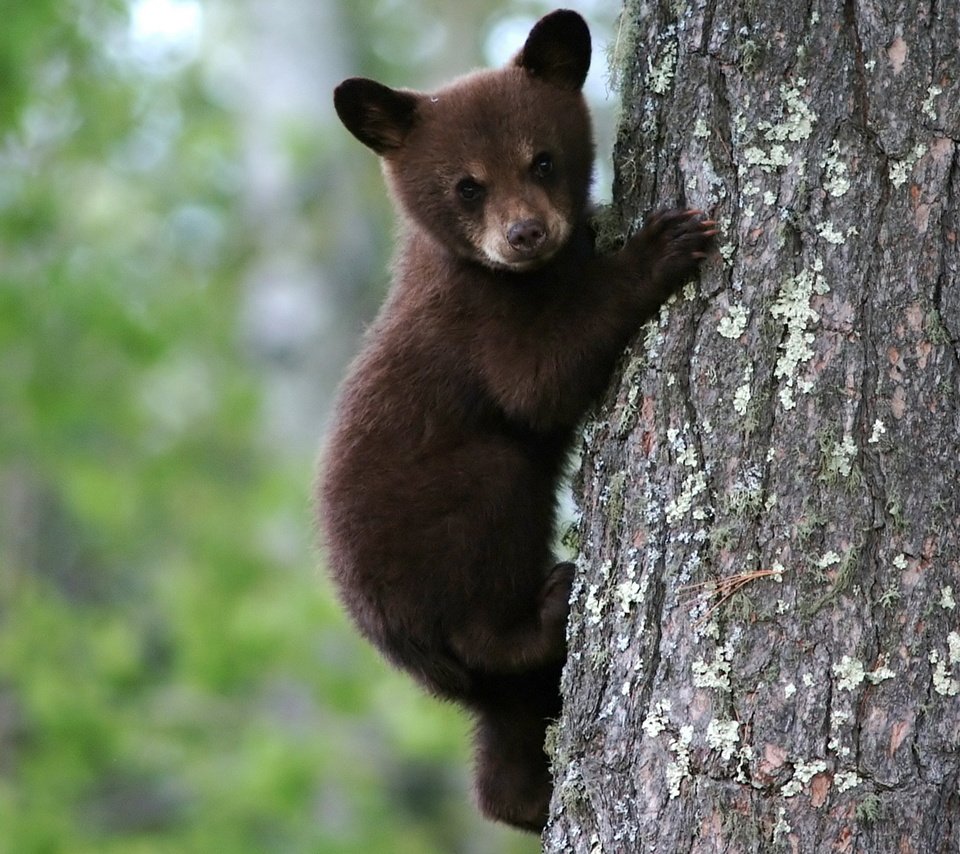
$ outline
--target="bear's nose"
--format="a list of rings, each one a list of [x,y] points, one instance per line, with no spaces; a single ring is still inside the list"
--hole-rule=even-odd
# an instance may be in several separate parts
[[[545,241],[546,231],[544,224],[536,219],[527,219],[512,224],[507,231],[507,241],[514,250],[527,254],[532,253],[539,249]]]

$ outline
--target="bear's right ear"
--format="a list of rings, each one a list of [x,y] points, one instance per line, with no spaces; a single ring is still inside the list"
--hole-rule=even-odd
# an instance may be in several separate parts
[[[515,64],[523,68],[531,75],[561,88],[579,90],[583,85],[589,69],[591,57],[591,42],[589,30],[585,21],[579,14],[570,10],[561,9],[544,16],[534,25],[522,49],[515,59]]]
[[[401,147],[407,135],[415,124],[418,98],[414,93],[395,90],[367,78],[351,78],[342,82],[334,91],[334,104],[338,115],[345,126],[356,138],[380,155]]]

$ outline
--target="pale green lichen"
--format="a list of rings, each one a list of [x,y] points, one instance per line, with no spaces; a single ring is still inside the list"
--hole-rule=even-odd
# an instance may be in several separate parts
[[[694,138],[703,139],[708,139],[711,135],[711,131],[702,117],[697,117],[692,134]]]
[[[785,147],[781,144],[775,144],[766,150],[756,145],[746,148],[744,152],[744,161],[747,165],[758,166],[765,172],[771,172],[778,168],[789,165],[790,159]]]
[[[773,141],[788,141],[797,142],[807,139],[811,135],[813,125],[817,118],[816,114],[805,101],[801,91],[806,85],[806,78],[798,78],[795,86],[782,85],[780,91],[784,106],[785,114],[782,120],[765,128],[763,121],[758,126],[763,133],[766,139]]]
[[[598,625],[602,618],[604,609],[608,596],[600,591],[600,586],[609,580],[613,567],[613,560],[606,559],[599,567],[600,584],[592,583],[587,587],[587,595],[583,606],[588,625]]]
[[[733,340],[740,338],[746,328],[748,319],[748,313],[744,306],[736,304],[729,307],[729,313],[720,320],[718,327],[718,332],[722,337]]]
[[[738,414],[742,416],[746,414],[752,396],[751,387],[751,383],[753,376],[753,369],[752,365],[747,365],[744,371],[741,385],[737,387],[734,394],[733,407]]]
[[[748,165],[758,166],[767,173],[790,164],[791,158],[785,143],[805,140],[811,135],[813,126],[817,119],[817,115],[805,100],[801,91],[806,85],[805,78],[798,78],[795,86],[781,85],[780,90],[779,119],[773,122],[764,120],[756,125],[765,146],[759,143],[748,146],[743,153],[743,161]]]
[[[840,771],[835,774],[834,779],[834,784],[838,793],[842,793],[860,785],[863,781],[855,771]]]
[[[902,571],[907,569],[908,565],[908,560],[905,554],[901,553],[894,558],[892,562],[894,566],[898,569]]]
[[[937,650],[931,650],[928,659],[931,664],[934,665],[933,682],[933,686],[936,693],[942,696],[949,697],[956,696],[960,691],[960,683],[957,679],[953,678],[952,670],[942,658]]]
[[[937,117],[937,113],[934,103],[936,99],[943,91],[942,87],[935,85],[931,85],[927,91],[927,96],[921,105],[921,110],[931,121],[936,121]]]
[[[877,418],[874,423],[870,437],[868,439],[868,444],[878,444],[882,435],[886,434],[886,429],[883,421],[879,418]]]
[[[656,321],[647,323],[645,328],[644,345],[644,349],[651,360],[659,353],[665,341],[665,335],[663,331],[666,325],[668,316],[668,309],[663,305]]]
[[[832,670],[837,679],[836,686],[838,690],[846,690],[851,692],[859,686],[864,680],[866,675],[862,662],[845,654],[839,663],[833,665]]]
[[[655,66],[652,57],[647,58],[648,70],[646,78],[646,86],[655,93],[661,95],[667,92],[673,79],[676,69],[678,57],[678,46],[676,41],[670,40],[665,44]]]
[[[889,179],[894,186],[899,187],[906,181],[913,164],[906,161],[900,161],[894,160],[890,162],[889,173]]]
[[[939,603],[940,607],[946,610],[953,611],[956,607],[956,603],[952,586],[947,585],[942,588]]]
[[[824,190],[832,196],[838,198],[842,196],[849,190],[851,185],[848,176],[848,168],[845,161],[841,158],[839,140],[834,140],[828,152],[824,165],[825,169]]]
[[[960,633],[951,630],[947,637],[947,654],[944,658],[937,650],[931,650],[928,659],[934,666],[933,683],[934,689],[939,695],[949,697],[956,696],[960,691],[960,681],[954,675],[954,667],[960,664]]]
[[[730,687],[729,673],[731,669],[732,647],[728,644],[715,649],[713,662],[708,662],[703,659],[698,659],[691,664],[694,685],[700,688],[715,689],[721,691],[729,691]]]
[[[642,604],[645,598],[647,586],[647,576],[643,577],[641,583],[637,583],[632,570],[628,567],[628,578],[618,585],[614,593],[614,598],[624,615],[629,614],[636,605]]]
[[[777,820],[773,829],[773,838],[774,842],[778,842],[788,837],[792,832],[792,828],[786,818],[786,809],[783,807],[779,807],[777,813]]]
[[[726,720],[712,719],[708,725],[706,739],[708,746],[718,751],[722,761],[728,761],[735,753],[739,739],[739,722],[732,720]]]
[[[693,518],[702,520],[706,518],[706,511],[701,508],[693,508],[695,498],[706,491],[707,487],[706,477],[703,471],[697,471],[685,478],[679,494],[668,502],[665,509],[667,522],[671,524],[677,523],[689,512],[693,510]]]
[[[911,152],[904,158],[900,160],[891,159],[889,167],[889,180],[895,187],[899,187],[907,181],[914,167],[927,150],[926,146],[922,144],[917,144]]]
[[[677,760],[668,764],[665,773],[670,799],[674,799],[680,795],[680,787],[682,780],[690,776],[690,762],[691,756],[690,747],[693,737],[693,725],[685,725],[680,728],[678,737],[670,742],[669,749],[675,753]]]
[[[754,754],[753,747],[749,744],[743,744],[738,751],[738,760],[737,773],[735,778],[738,783],[748,785],[751,783],[750,774],[750,768],[754,758]]]
[[[589,625],[598,625],[602,617],[603,605],[601,597],[597,595],[598,593],[598,585],[592,583],[588,589],[588,594],[584,606],[584,610],[587,615],[587,621]]]
[[[879,684],[884,681],[895,678],[896,674],[888,665],[886,656],[880,656],[877,665],[873,670],[866,673],[865,677],[867,681],[874,685]]]
[[[831,727],[841,726],[850,720],[851,714],[849,710],[834,707],[831,712]]]
[[[669,700],[663,699],[657,702],[646,716],[641,726],[645,734],[651,738],[655,738],[666,729],[669,723],[668,715],[671,708],[671,704]]]
[[[842,245],[846,239],[845,235],[840,231],[830,222],[824,222],[817,226],[817,233],[828,242],[835,245]]]
[[[851,435],[847,434],[838,442],[830,440],[825,441],[822,447],[824,456],[823,467],[824,467],[822,478],[830,483],[838,478],[848,478],[852,471],[853,464],[857,451],[857,447]]]
[[[667,439],[672,449],[676,455],[678,464],[682,465],[687,468],[694,469],[698,468],[699,462],[696,449],[693,443],[687,443],[678,429],[674,428],[667,429]]]
[[[841,743],[840,731],[851,718],[851,713],[844,709],[834,706],[831,712],[830,721],[831,736],[827,744],[828,750],[844,758],[850,755],[850,748]]]
[[[789,799],[800,793],[805,785],[809,783],[814,776],[827,770],[827,763],[821,759],[808,762],[802,761],[795,763],[792,778],[781,789],[782,796]]]
[[[812,358],[813,352],[811,345],[816,337],[808,329],[808,325],[819,320],[819,315],[810,305],[815,294],[825,294],[829,289],[819,274],[823,264],[818,259],[811,269],[805,269],[795,276],[786,278],[770,313],[786,325],[786,335],[780,346],[781,353],[775,367],[775,376],[785,381],[780,393],[781,404],[786,411],[795,408],[794,388],[797,384],[796,376],[799,366]],[[809,391],[809,385],[800,384],[801,390]]]
[[[844,725],[850,720],[850,712],[835,706],[830,713],[830,739],[827,743],[827,749],[841,757],[845,758],[850,755],[850,748],[841,743],[840,738],[840,731]]]
[[[818,568],[825,569],[838,564],[841,562],[841,557],[837,552],[830,550],[813,563]]]

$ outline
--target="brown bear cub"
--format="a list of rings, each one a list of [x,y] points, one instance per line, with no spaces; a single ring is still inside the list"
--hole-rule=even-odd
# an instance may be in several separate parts
[[[481,810],[492,818],[539,833],[545,825],[552,786],[544,744],[546,724],[560,713],[559,680],[566,653],[565,628],[574,567],[552,556],[557,486],[580,421],[608,382],[618,357],[639,326],[694,272],[713,244],[714,225],[689,209],[658,213],[615,256],[596,256],[587,208],[593,156],[590,120],[581,89],[590,63],[590,34],[581,16],[562,9],[538,21],[517,57],[505,68],[474,72],[431,94],[392,89],[368,79],[348,79],[335,90],[335,107],[346,128],[379,155],[404,224],[392,289],[342,388],[324,458],[319,509],[331,570],[343,601],[365,637],[436,695],[462,703],[476,718],[476,784]]]

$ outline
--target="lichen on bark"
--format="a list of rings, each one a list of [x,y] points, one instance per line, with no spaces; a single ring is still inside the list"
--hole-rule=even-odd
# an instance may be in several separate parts
[[[722,224],[721,249],[694,287],[686,289],[639,335],[603,405],[585,429],[583,464],[578,476],[580,568],[570,619],[564,714],[554,735],[556,791],[546,851],[960,851],[960,632],[954,594],[960,587],[960,304],[957,201],[960,196],[960,8],[957,4],[855,0],[786,5],[765,0],[662,3],[631,0],[624,11],[619,59],[623,105],[617,146],[614,212],[624,230],[635,229],[652,208],[679,203],[706,209]]]

